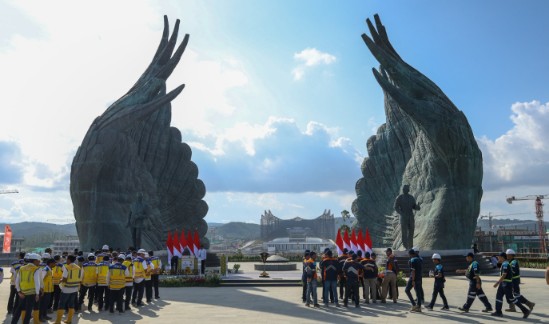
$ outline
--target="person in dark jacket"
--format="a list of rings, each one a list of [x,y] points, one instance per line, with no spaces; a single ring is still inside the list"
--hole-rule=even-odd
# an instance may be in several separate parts
[[[354,302],[356,307],[359,308],[359,271],[364,270],[364,266],[357,262],[357,255],[353,254],[350,260],[345,261],[343,265],[343,272],[346,278],[346,288],[344,302],[344,306],[347,307],[349,295],[352,293]]]
[[[340,263],[338,259],[334,258],[331,250],[328,250],[325,257],[320,264],[321,273],[324,281],[323,298],[325,306],[328,306],[328,299],[331,291],[333,293],[333,297],[336,305],[338,307],[340,306],[338,301],[337,292],[337,279],[340,272]]]

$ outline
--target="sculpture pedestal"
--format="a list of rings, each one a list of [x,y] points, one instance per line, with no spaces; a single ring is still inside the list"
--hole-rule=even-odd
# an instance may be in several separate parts
[[[472,249],[461,249],[459,250],[430,250],[420,251],[419,255],[423,260],[422,274],[424,277],[428,276],[430,270],[434,270],[434,264],[432,260],[432,256],[435,252],[441,255],[441,263],[444,268],[444,272],[445,276],[452,276],[457,275],[456,270],[466,269],[468,265],[466,259],[466,255],[471,252],[473,252]],[[409,266],[408,262],[410,259],[408,251],[393,251],[400,269],[404,273],[404,277],[408,277],[409,273]],[[491,272],[496,271],[489,260],[481,254],[476,254],[474,260],[479,263],[481,274],[491,273]],[[378,255],[377,262],[378,266],[384,266],[387,258],[385,253],[385,249],[374,249],[374,252]]]

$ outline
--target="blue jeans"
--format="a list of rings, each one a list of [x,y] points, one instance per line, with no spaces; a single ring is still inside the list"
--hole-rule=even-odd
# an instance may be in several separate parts
[[[325,304],[328,304],[329,300],[329,292],[332,291],[334,298],[335,304],[338,305],[337,286],[337,280],[327,280],[324,282],[323,295],[323,300]]]
[[[309,304],[311,303],[311,295],[312,293],[313,303],[314,305],[318,304],[317,293],[317,283],[318,285],[316,278],[312,278],[311,281],[307,282],[307,288],[306,299],[306,303]]]

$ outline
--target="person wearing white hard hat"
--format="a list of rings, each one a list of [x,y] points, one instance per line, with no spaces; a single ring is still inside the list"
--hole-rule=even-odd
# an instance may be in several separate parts
[[[98,276],[97,271],[98,273],[97,265],[95,261],[95,253],[89,253],[87,257],[87,261],[82,264],[82,269],[83,273],[82,284],[80,288],[79,294],[78,304],[80,308],[83,304],[87,293],[88,296],[88,305],[87,309],[91,312],[93,303],[94,302]]]
[[[39,301],[42,278],[38,267],[40,263],[40,258],[39,254],[29,253],[25,255],[25,259],[30,262],[20,268],[15,282],[15,286],[19,296],[20,300],[19,304],[12,317],[11,323],[14,324],[18,323],[20,317],[23,319],[23,323],[27,324],[30,323],[31,315],[38,319],[39,317]]]
[[[535,304],[527,299],[521,294],[520,289],[520,266],[518,260],[514,258],[516,254],[514,250],[508,248],[506,252],[507,255],[507,259],[509,262],[513,276],[512,280],[513,288],[513,295],[515,299],[528,306],[530,310],[533,310]],[[509,305],[510,307],[504,311],[511,312],[516,312],[516,308],[514,303],[510,303]]]
[[[441,263],[441,256],[437,253],[433,253],[432,260],[435,266],[435,268],[431,275],[434,277],[434,285],[432,297],[431,302],[425,307],[432,311],[438,295],[440,294],[440,296],[443,301],[443,306],[442,310],[449,310],[448,303],[444,293],[444,288],[445,278],[442,264]]]
[[[495,311],[491,314],[492,316],[501,317],[503,316],[502,310],[503,300],[504,296],[508,302],[511,301],[523,312],[523,318],[526,318],[530,315],[531,311],[526,308],[521,302],[513,297],[512,276],[513,276],[511,268],[509,263],[507,260],[507,255],[505,252],[501,252],[498,256],[500,263],[501,261],[500,273],[500,277],[494,285],[494,288],[497,288],[496,297],[495,307]]]

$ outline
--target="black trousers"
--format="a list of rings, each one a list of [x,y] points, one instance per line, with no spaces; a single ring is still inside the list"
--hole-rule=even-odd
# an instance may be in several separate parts
[[[352,293],[352,299],[357,307],[359,304],[359,297],[360,299],[359,292],[359,284],[358,280],[353,280],[355,281],[347,281],[346,289],[345,292],[344,305],[347,306],[349,297]]]
[[[47,310],[49,309],[50,301],[53,295],[53,293],[44,293],[42,297],[40,299],[40,304],[39,309],[40,307],[39,316],[41,318],[45,318],[43,317],[47,316]]]
[[[471,281],[470,279],[469,284],[468,295],[466,303],[464,304],[463,308],[468,309],[471,307],[476,297],[478,296],[481,301],[484,305],[486,309],[492,309],[492,306],[488,300],[481,286],[478,290],[476,287],[476,281]]]
[[[79,296],[78,303],[79,306],[83,304],[86,294],[88,294],[88,308],[90,308],[93,304],[95,297],[96,286],[87,286],[81,285],[79,292]]]
[[[132,296],[132,303],[136,303],[137,307],[138,306],[142,305],[142,301],[145,285],[145,280],[142,281],[138,283],[136,282],[134,282],[134,288]]]
[[[8,314],[14,312],[16,308],[17,308],[20,301],[20,299],[17,294],[17,289],[16,291],[15,285],[10,285],[10,292],[7,307]]]
[[[152,300],[153,295],[152,294],[152,279],[150,280],[144,280],[145,282],[145,294],[147,303],[150,303]]]
[[[520,303],[525,304],[529,303],[529,299],[528,301],[522,294],[521,296],[520,287],[520,278],[516,278],[518,279],[513,279],[512,283],[513,285],[513,294],[514,296]]]
[[[124,302],[125,300],[125,310],[129,310],[130,309],[130,305],[132,298],[132,296],[133,286],[126,286],[124,290],[125,292],[125,297]]]
[[[27,295],[21,300],[19,296],[20,301],[16,310],[14,311],[11,322],[13,324],[17,324],[20,318],[22,311],[25,311],[25,318],[23,318],[23,324],[29,324],[31,319],[33,310],[38,310],[39,306],[35,299],[37,295]]]
[[[422,294],[423,292],[422,285],[422,281],[420,280],[415,280],[415,285],[413,285],[413,280],[409,277],[405,291],[406,294],[410,300],[412,305],[416,307],[416,304],[413,297],[411,293],[412,288],[413,288],[416,294],[417,300],[417,305],[421,306],[422,302],[424,298]]]
[[[306,300],[307,283],[306,278],[304,277],[302,277],[302,299],[304,303]]]
[[[345,295],[344,290],[345,292],[346,282],[346,278],[342,276],[341,277],[339,283],[339,294],[340,299],[343,299]]]
[[[98,285],[95,292],[97,297],[98,306],[98,310],[107,309],[109,308],[109,295],[110,291],[108,287],[109,286],[100,286]]]
[[[448,307],[447,299],[446,298],[444,292],[444,283],[436,283],[435,281],[432,297],[432,299],[429,305],[432,308],[434,305],[436,301],[438,295],[440,294],[440,296],[443,301],[443,303],[444,307]]]
[[[513,287],[512,282],[502,282],[498,287],[496,295],[496,303],[495,307],[496,313],[502,313],[503,298],[504,296],[509,304],[513,303],[520,308],[523,313],[527,313],[528,311],[522,303],[516,299],[513,295]]]
[[[125,289],[123,288],[121,289],[109,289],[109,299],[110,297],[109,304],[109,310],[111,313],[114,312],[114,308],[116,303],[116,310],[120,312],[124,312],[122,301],[123,303],[123,296]]]
[[[158,274],[154,274],[150,276],[152,277],[151,278],[154,290],[154,294],[155,298],[159,298],[159,276]]]
[[[54,291],[52,301],[49,303],[52,304],[53,308],[54,311],[58,309],[59,302],[61,291],[59,285],[54,285]]]

